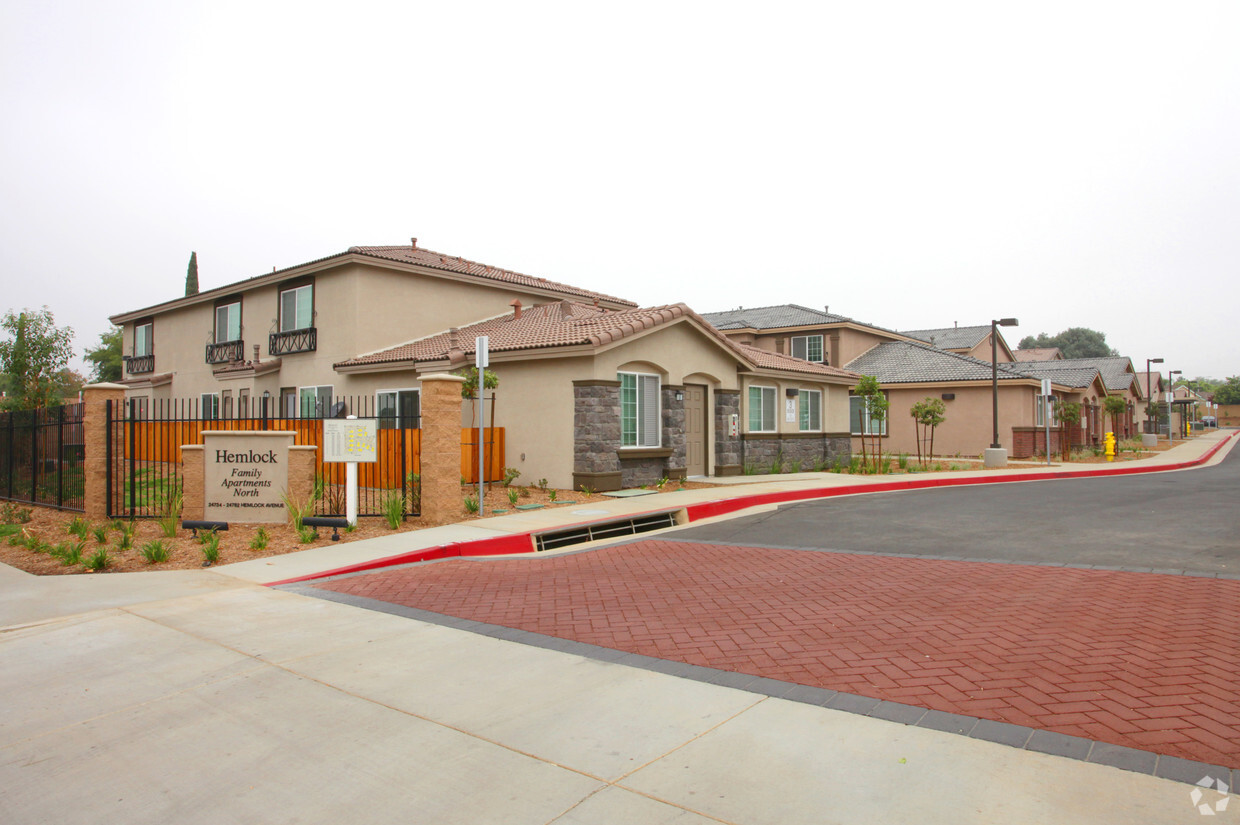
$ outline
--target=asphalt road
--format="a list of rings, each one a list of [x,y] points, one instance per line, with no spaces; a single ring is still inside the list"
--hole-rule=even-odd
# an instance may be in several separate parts
[[[668,538],[735,545],[1107,567],[1165,572],[1184,571],[1199,575],[1240,574],[1240,450],[1231,452],[1219,465],[1199,469],[1121,477],[1001,484],[843,497],[782,506],[776,511],[676,531]]]

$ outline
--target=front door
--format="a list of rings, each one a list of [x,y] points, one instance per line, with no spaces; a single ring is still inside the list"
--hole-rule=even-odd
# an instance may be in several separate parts
[[[706,386],[687,384],[685,388],[685,400],[686,466],[686,473],[691,476],[705,475],[707,471],[706,452],[707,429],[706,424]]]

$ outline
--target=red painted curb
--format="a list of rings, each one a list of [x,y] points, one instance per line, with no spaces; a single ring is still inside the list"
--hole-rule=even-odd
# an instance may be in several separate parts
[[[731,513],[757,506],[857,494],[922,489],[940,487],[1113,476],[1172,471],[1194,467],[1206,463],[1226,444],[1240,433],[1236,431],[1215,445],[1198,459],[1166,465],[1141,467],[1103,467],[1087,470],[1070,470],[1051,473],[1009,473],[990,478],[945,479],[923,478],[909,478],[843,487],[821,488],[749,495],[688,505],[685,509],[689,522]],[[346,566],[303,576],[265,583],[270,587],[380,569],[391,566],[456,557],[505,555],[529,552],[533,549],[533,532],[527,532],[471,541],[457,542]],[[636,513],[631,517],[638,517],[646,513]]]

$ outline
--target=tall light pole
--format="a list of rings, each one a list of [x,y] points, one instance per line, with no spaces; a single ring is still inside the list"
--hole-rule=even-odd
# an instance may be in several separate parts
[[[1151,385],[1151,376],[1150,365],[1155,363],[1160,364],[1164,362],[1164,358],[1147,358],[1147,400],[1146,433],[1153,432],[1156,434],[1156,430],[1151,423],[1153,415],[1152,408],[1153,401]]]
[[[997,365],[997,326],[1017,326],[1019,321],[1015,318],[1005,318],[991,321],[992,359],[992,390],[993,434],[992,449],[1000,449],[998,422]]]
[[[1172,417],[1174,394],[1174,375],[1182,374],[1182,370],[1176,370],[1168,372],[1168,400],[1167,404],[1168,408],[1168,425],[1169,445],[1174,443],[1172,424]]]

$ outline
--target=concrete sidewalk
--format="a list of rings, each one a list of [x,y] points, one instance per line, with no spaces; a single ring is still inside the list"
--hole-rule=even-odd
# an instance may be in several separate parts
[[[487,520],[198,572],[42,579],[0,568],[0,810],[6,823],[326,822],[513,823],[870,823],[878,821],[1060,823],[1196,822],[1199,804],[1217,807],[1222,797],[1181,783],[644,670],[261,587],[253,583],[299,577],[443,544],[518,535],[581,519],[858,483],[848,476],[779,477],[732,490],[684,491],[579,508],[607,510],[607,515],[574,513],[566,508]],[[1166,467],[1200,456],[1228,434],[1198,438],[1148,462]],[[1240,805],[1233,801],[1217,821],[1240,821]]]

